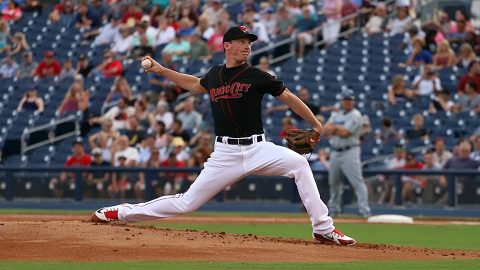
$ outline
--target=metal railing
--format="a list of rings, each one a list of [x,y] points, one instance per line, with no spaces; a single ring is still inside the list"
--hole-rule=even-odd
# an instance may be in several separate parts
[[[130,173],[145,173],[145,181],[144,200],[150,200],[155,197],[155,193],[151,185],[155,175],[162,173],[170,173],[174,172],[183,173],[197,173],[202,170],[199,168],[141,168],[137,167],[133,168],[93,167],[84,168],[46,167],[0,167],[0,172],[3,176],[4,182],[2,189],[4,189],[4,196],[6,200],[12,200],[15,196],[14,186],[15,184],[15,174],[39,173],[44,175],[49,173],[56,174],[54,173],[68,172],[74,174],[74,200],[79,201],[83,200],[84,185],[84,181],[83,177],[84,173],[102,172],[109,173],[129,172]],[[447,181],[448,203],[449,208],[457,206],[457,187],[458,177],[475,177],[478,179],[480,172],[473,170],[391,170],[378,169],[377,170],[370,169],[362,171],[365,177],[377,175],[381,175],[390,176],[388,181],[392,181],[394,189],[394,199],[395,205],[402,205],[402,176],[410,175],[419,176],[445,176]],[[314,175],[327,176],[329,171],[323,170],[313,170]],[[294,181],[288,181],[292,186],[296,185]],[[276,177],[272,176],[271,178],[285,178],[283,177]],[[291,195],[296,197],[296,194]],[[290,200],[295,202],[295,199]]]
[[[80,116],[74,115],[69,115],[67,117],[53,121],[53,122],[32,128],[27,128],[23,133],[21,137],[21,153],[24,154],[27,152],[48,144],[54,143],[72,136],[80,136],[80,127],[78,117]],[[57,126],[67,122],[71,122],[74,121],[75,129],[69,132],[56,136],[53,130]],[[35,144],[28,145],[27,139],[28,139],[30,135],[40,131],[47,131],[49,135],[48,134],[48,139],[34,143]]]

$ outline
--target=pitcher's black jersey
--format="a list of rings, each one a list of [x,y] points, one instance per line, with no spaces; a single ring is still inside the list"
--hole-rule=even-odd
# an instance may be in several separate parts
[[[270,94],[276,96],[281,95],[286,88],[284,83],[269,74],[247,64],[231,68],[227,68],[223,65],[214,66],[210,70],[200,82],[203,87],[208,90],[210,97],[210,101],[214,120],[215,132],[217,136],[242,137],[248,137],[255,134],[263,134],[263,127],[261,115],[261,103],[264,94]]]

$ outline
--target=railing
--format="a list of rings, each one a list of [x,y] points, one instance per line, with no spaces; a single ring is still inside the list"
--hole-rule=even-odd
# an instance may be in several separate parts
[[[74,115],[70,115],[66,117],[37,127],[31,128],[26,129],[24,133],[22,134],[21,139],[21,153],[24,154],[29,151],[36,149],[36,148],[62,140],[72,136],[76,136],[80,135],[80,128],[78,118],[78,116]],[[52,128],[56,127],[60,125],[74,120],[75,129],[69,132],[57,136],[52,132]],[[27,143],[27,139],[30,135],[40,131],[47,131],[49,135],[48,134],[48,139],[29,145]]]
[[[84,182],[82,176],[84,173],[99,172],[114,172],[145,173],[145,182],[144,199],[149,200],[154,198],[155,194],[151,184],[154,176],[159,173],[171,172],[196,173],[200,172],[200,168],[123,168],[101,167],[78,168],[50,167],[0,167],[0,172],[4,177],[4,183],[2,187],[4,190],[4,196],[6,200],[12,200],[15,196],[14,188],[15,182],[15,174],[21,173],[23,175],[30,173],[39,173],[43,175],[46,173],[53,173],[68,172],[74,174],[74,200],[79,201],[83,200]],[[396,205],[402,205],[402,176],[408,175],[423,176],[445,176],[448,184],[448,206],[453,207],[457,206],[457,177],[476,177],[480,176],[480,172],[473,170],[451,170],[447,171],[441,170],[364,170],[363,173],[365,177],[379,175],[391,176],[388,181],[393,181],[393,187],[395,188],[394,199]],[[319,176],[327,176],[329,171],[323,170],[314,171],[314,175]],[[293,188],[295,181],[288,181]],[[270,177],[278,180],[285,177],[274,177]],[[292,198],[297,195],[292,193]],[[290,200],[295,202],[295,199]]]

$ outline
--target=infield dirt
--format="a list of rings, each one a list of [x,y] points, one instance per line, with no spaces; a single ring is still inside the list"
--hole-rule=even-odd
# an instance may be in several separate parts
[[[360,243],[353,247],[342,247],[331,245],[318,244],[312,241],[283,238],[263,237],[252,235],[240,235],[221,233],[213,233],[189,230],[185,231],[124,224],[97,224],[88,222],[88,216],[29,215],[7,215],[0,217],[0,260],[74,261],[180,260],[211,261],[306,262],[345,262],[350,261],[458,259],[479,258],[480,252],[406,247],[387,245]],[[222,218],[214,218],[218,222]]]

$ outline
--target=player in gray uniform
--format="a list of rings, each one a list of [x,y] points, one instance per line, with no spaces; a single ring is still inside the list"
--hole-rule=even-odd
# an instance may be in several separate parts
[[[359,213],[365,217],[370,215],[370,208],[368,204],[368,192],[362,176],[362,168],[360,156],[360,134],[362,123],[362,116],[360,112],[354,108],[355,102],[355,97],[352,90],[345,90],[340,93],[341,99],[342,111],[332,114],[324,128],[324,134],[330,138],[331,149],[329,174],[330,198],[328,205],[330,212],[337,213],[341,212],[340,201],[342,192],[341,187],[342,174],[346,177],[353,187],[357,198]]]

